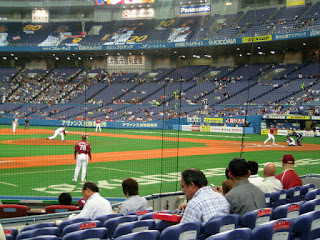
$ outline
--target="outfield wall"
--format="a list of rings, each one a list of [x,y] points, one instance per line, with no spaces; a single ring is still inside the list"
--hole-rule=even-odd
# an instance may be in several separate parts
[[[208,117],[203,118],[195,117],[181,118],[164,121],[133,122],[131,121],[101,121],[101,128],[124,129],[137,129],[174,130],[191,131],[237,133],[244,133],[249,134],[260,133],[260,129],[262,116],[248,116],[246,119],[243,115],[238,117],[216,117],[212,118]],[[57,120],[35,119],[30,119],[30,126],[51,126],[58,127],[63,126],[70,127],[74,127],[95,128],[96,124],[95,120],[77,121],[79,120]],[[1,117],[0,120],[0,124],[7,125],[11,125],[13,118]],[[19,125],[25,125],[25,122],[23,118],[19,118]],[[242,127],[247,123],[250,127]],[[194,127],[190,129],[188,126],[194,125]],[[240,127],[234,127],[236,123]],[[226,125],[224,126],[218,126],[220,125]]]

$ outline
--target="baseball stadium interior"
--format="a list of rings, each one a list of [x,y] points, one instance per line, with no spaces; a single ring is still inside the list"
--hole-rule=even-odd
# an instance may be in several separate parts
[[[118,240],[141,239],[175,240],[186,239],[301,239],[320,239],[320,15],[320,0],[31,0],[0,0],[0,225],[4,228],[5,239],[113,239]],[[301,186],[264,194],[268,208],[256,210],[241,216],[232,214],[212,220],[201,226],[197,223],[176,225],[156,215],[161,212],[171,216],[179,216],[178,206],[187,200],[183,190],[181,171],[190,168],[201,169],[211,186],[222,186],[222,182],[227,179],[226,168],[233,158],[243,158],[247,161],[256,161],[259,167],[258,174],[264,177],[264,167],[271,162],[276,166],[276,176],[283,172],[284,154],[293,155],[294,170],[302,180]],[[109,201],[115,213],[95,219],[69,219],[83,209],[83,184],[88,181],[96,183],[101,196]],[[133,212],[125,216],[117,211],[127,197],[121,185],[126,178],[134,178],[139,185],[139,195],[147,199],[149,208]],[[70,206],[59,205],[58,197],[62,193],[71,193],[72,199]],[[79,152],[76,147],[79,141],[87,141],[89,151]],[[78,165],[80,154],[86,155],[86,165]],[[123,230],[125,222],[130,229]]]

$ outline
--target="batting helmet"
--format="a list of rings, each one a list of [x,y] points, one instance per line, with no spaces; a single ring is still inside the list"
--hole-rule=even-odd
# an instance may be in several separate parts
[[[82,137],[82,139],[85,139],[83,140],[87,139],[87,135],[85,134],[83,134]]]

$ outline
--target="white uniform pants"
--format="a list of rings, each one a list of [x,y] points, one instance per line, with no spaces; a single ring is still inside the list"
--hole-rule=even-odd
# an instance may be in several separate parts
[[[98,128],[101,133],[101,124],[99,122],[97,125],[96,123],[96,127],[95,131],[97,132]]]
[[[17,124],[16,126],[16,124],[12,124],[13,133],[17,132],[16,131]]]
[[[76,166],[74,175],[74,179],[77,180],[80,170],[80,169],[82,166],[81,181],[84,181],[86,177],[86,173],[88,161],[88,155],[86,154],[79,154],[77,158]]]
[[[270,140],[272,139],[273,140],[273,144],[275,144],[275,138],[273,134],[269,133],[268,136],[268,138],[264,141],[264,145],[265,144]]]
[[[64,141],[64,134],[61,132],[55,132],[53,136],[47,138],[49,139],[53,139],[57,137],[57,135],[60,135],[61,136],[61,140]]]

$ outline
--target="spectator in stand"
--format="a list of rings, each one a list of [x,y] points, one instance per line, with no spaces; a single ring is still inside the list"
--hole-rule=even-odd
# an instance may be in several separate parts
[[[83,197],[86,201],[85,205],[81,211],[78,215],[70,215],[69,218],[70,219],[82,218],[87,217],[91,219],[94,219],[99,216],[113,213],[111,206],[108,200],[100,196],[98,187],[95,183],[91,182],[85,182],[82,188],[82,193]]]
[[[255,161],[248,161],[249,169],[251,173],[251,174],[248,179],[250,183],[251,183],[257,186],[260,183],[265,179],[263,178],[262,177],[258,175],[258,169],[259,167],[257,162]]]
[[[64,193],[66,192],[62,193],[61,193],[58,198],[59,204],[60,205],[72,205],[72,198],[70,193]]]
[[[232,180],[230,179],[229,174],[229,168],[227,167],[225,171],[225,174],[227,179],[222,182],[222,187],[223,195],[225,195],[233,188],[234,184]]]
[[[264,178],[262,182],[257,185],[264,193],[272,193],[277,191],[283,189],[283,187],[280,181],[275,177],[276,169],[275,164],[271,162],[265,164],[263,171]]]
[[[147,201],[144,197],[140,197],[139,195],[138,188],[138,184],[136,180],[132,178],[128,178],[124,180],[123,179],[122,186],[123,192],[127,199],[119,206],[120,212],[121,213],[125,215],[126,213],[142,210],[146,210],[148,209],[148,205]]]
[[[189,201],[187,205],[183,204],[179,206],[179,210],[183,211],[185,207],[185,211],[181,221],[181,223],[194,222],[201,222],[203,226],[207,222],[212,218],[227,215],[229,214],[230,206],[228,202],[225,197],[220,194],[212,189],[208,184],[207,179],[203,173],[203,172],[198,169],[194,168],[188,168],[182,172],[181,177],[181,189],[184,193]]]
[[[242,215],[250,211],[266,207],[266,203],[265,199],[264,194],[258,187],[250,183],[248,179],[250,175],[249,165],[244,159],[240,158],[234,158],[229,164],[229,177],[235,184],[231,191],[228,192],[225,196],[231,206],[230,213],[233,214],[233,213],[237,214]]]
[[[281,162],[282,160],[282,167],[284,171],[276,177],[279,181],[280,180],[283,186],[283,189],[289,189],[293,187],[300,186],[302,186],[302,181],[295,171],[294,170],[295,161],[293,156],[290,154],[286,154],[282,157]]]

